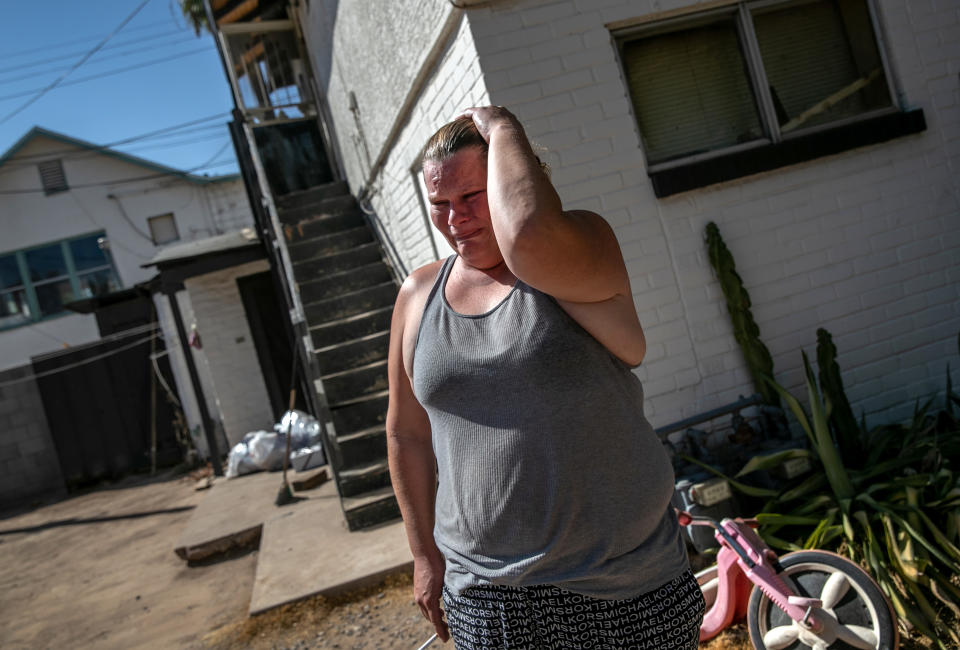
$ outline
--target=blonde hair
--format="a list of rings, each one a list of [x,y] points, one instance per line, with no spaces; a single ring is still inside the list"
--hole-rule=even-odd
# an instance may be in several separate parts
[[[448,159],[458,152],[471,147],[479,147],[486,158],[489,146],[479,132],[472,118],[464,115],[444,125],[431,136],[426,145],[421,160],[421,168],[428,162],[438,162]],[[540,157],[536,152],[539,148],[530,143],[537,161],[541,169],[549,176],[550,168]]]
[[[421,166],[429,161],[438,162],[449,158],[458,152],[469,147],[480,147],[485,156],[488,150],[488,145],[479,132],[471,117],[465,116],[456,119],[446,124],[433,134],[426,144],[421,162]]]

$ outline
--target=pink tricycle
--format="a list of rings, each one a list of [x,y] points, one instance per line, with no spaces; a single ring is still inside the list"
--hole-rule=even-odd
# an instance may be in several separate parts
[[[700,641],[712,638],[733,622],[746,617],[751,640],[755,648],[773,650],[832,649],[895,650],[899,645],[899,634],[892,608],[877,584],[856,564],[836,554],[820,550],[797,551],[778,557],[753,529],[757,527],[757,520],[725,518],[720,522],[678,510],[680,524],[711,526],[720,545],[716,565],[699,572],[697,578],[706,600],[707,610],[700,632]]]

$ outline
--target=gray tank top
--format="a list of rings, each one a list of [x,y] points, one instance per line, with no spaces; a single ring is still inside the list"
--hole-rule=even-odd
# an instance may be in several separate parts
[[[670,581],[688,567],[676,517],[669,505],[675,479],[666,451],[643,414],[643,390],[637,377],[563,310],[553,298],[518,280],[509,295],[491,311],[478,315],[460,315],[446,303],[444,288],[456,255],[444,263],[426,303],[415,349],[412,384],[416,396],[429,415],[438,470],[434,539],[446,559],[445,585],[457,595],[470,586],[490,583],[523,586],[551,584],[576,593],[603,599],[632,598]]]

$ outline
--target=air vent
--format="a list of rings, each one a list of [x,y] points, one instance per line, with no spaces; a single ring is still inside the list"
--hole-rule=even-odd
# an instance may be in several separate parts
[[[65,176],[61,159],[39,163],[38,166],[43,188],[46,195],[69,190]]]

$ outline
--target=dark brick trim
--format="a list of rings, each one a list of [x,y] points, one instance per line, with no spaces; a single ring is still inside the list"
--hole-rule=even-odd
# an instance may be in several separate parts
[[[787,140],[782,142],[688,164],[649,174],[656,196],[660,198],[686,191],[838,153],[859,147],[878,143],[927,130],[923,110],[919,109],[882,115],[861,121]]]

